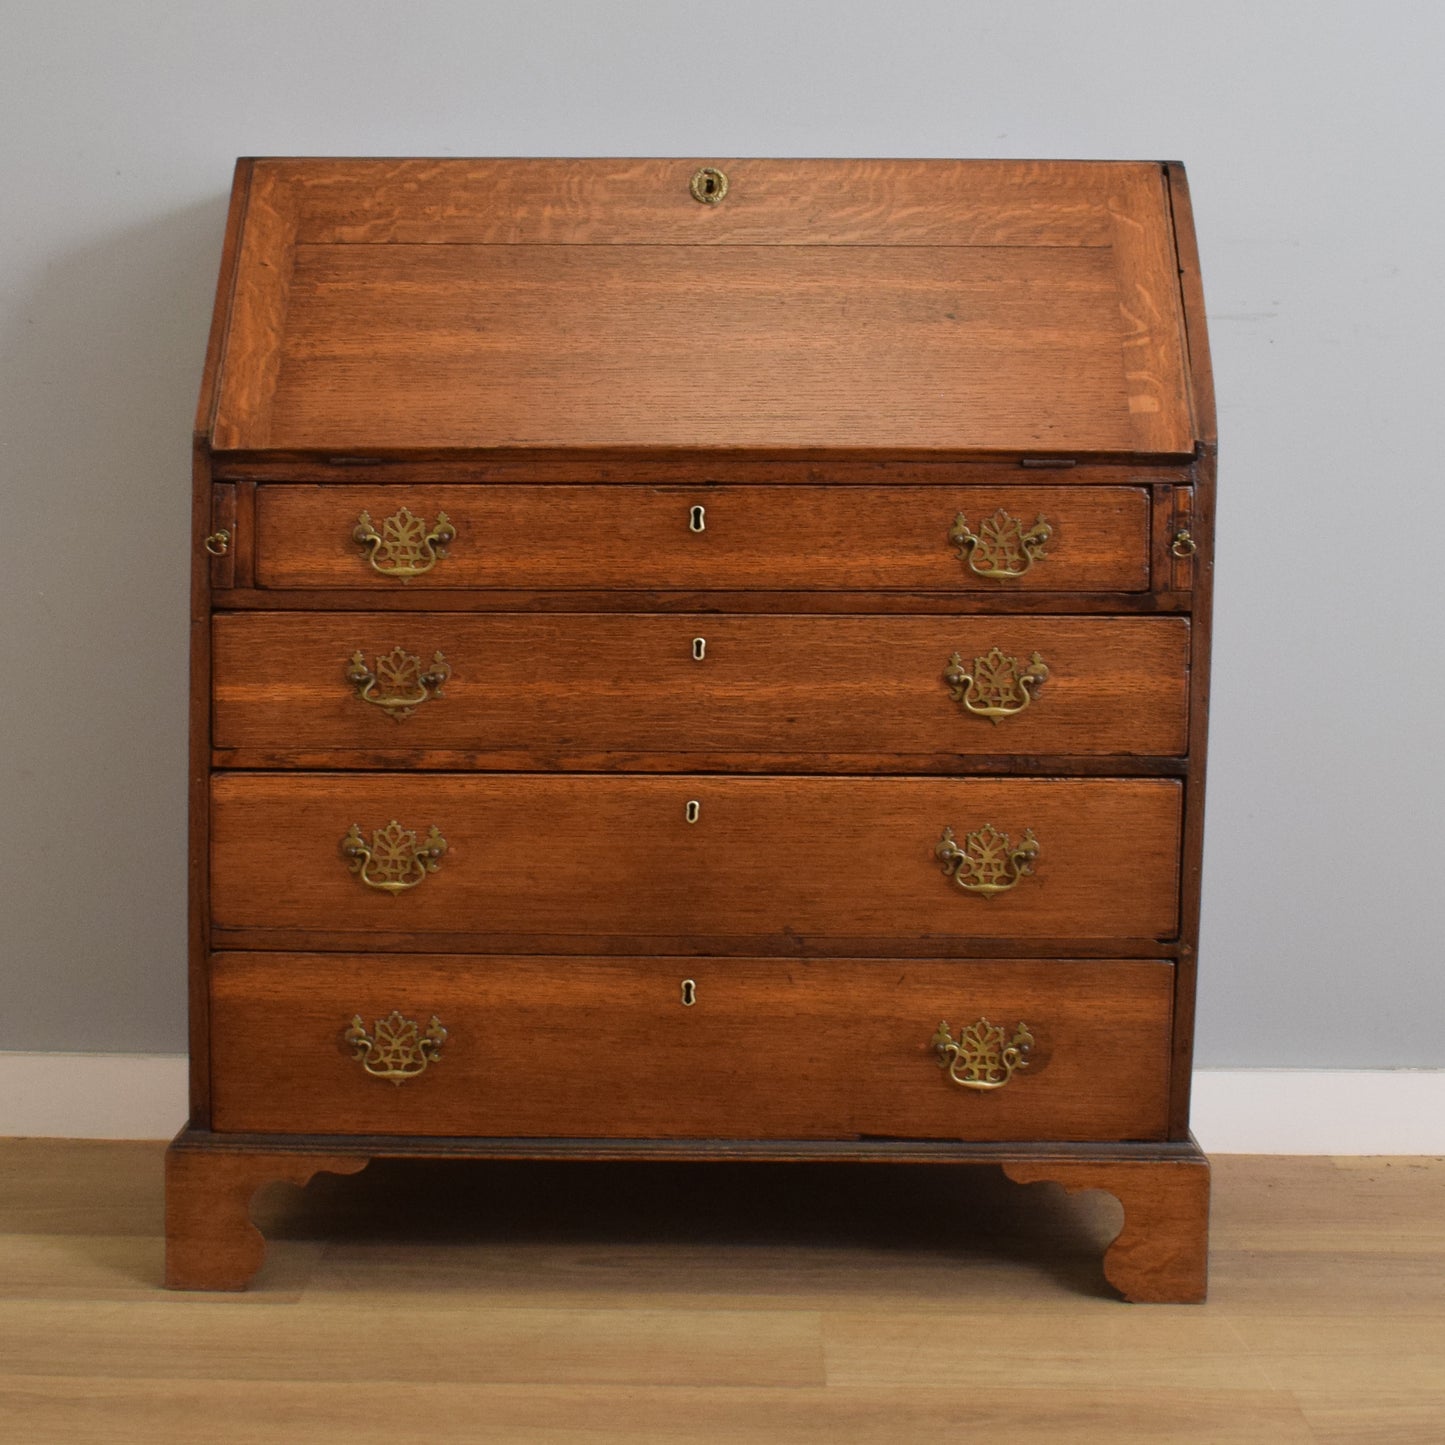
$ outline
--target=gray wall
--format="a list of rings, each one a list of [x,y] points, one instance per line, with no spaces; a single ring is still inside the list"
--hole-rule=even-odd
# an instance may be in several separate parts
[[[1445,770],[1439,758],[1445,462],[1442,417],[1442,10],[1426,3],[1020,3],[1002,0],[876,3],[579,3],[335,0],[216,4],[138,0],[0,0],[0,823],[6,838],[0,896],[0,1048],[176,1052],[184,1047],[184,787],[187,444],[233,157],[238,154],[565,154],[1181,157],[1191,173],[1210,309],[1223,436],[1217,649],[1199,1055],[1213,1065],[1437,1065],[1445,1062],[1445,976],[1435,915],[1445,883]]]

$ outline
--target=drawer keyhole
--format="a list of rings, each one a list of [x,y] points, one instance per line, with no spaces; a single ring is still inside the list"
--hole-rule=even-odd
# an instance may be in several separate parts
[[[681,985],[681,1002],[684,1007],[692,1007],[696,1001],[696,988],[695,981],[691,979],[684,979]]]
[[[706,653],[706,639],[702,637],[695,637],[692,642],[692,655],[695,660],[700,661],[704,660]]]
[[[694,533],[701,533],[705,531],[706,523],[706,510],[704,505],[695,505],[690,508],[689,521],[689,530]]]
[[[685,816],[687,824],[694,824],[699,820],[700,814],[700,804],[697,800],[692,800],[687,802],[685,810]]]

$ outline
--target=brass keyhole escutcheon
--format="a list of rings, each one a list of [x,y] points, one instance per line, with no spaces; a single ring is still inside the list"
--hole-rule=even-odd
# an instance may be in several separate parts
[[[702,637],[695,637],[692,642],[692,656],[695,661],[703,661],[706,656],[706,639]]]
[[[689,530],[694,533],[701,533],[705,531],[706,525],[706,508],[701,505],[695,505],[690,508],[689,523]]]
[[[700,802],[692,800],[687,802],[685,809],[685,821],[689,824],[696,824],[700,817]]]
[[[694,199],[700,203],[708,205],[718,205],[727,194],[729,183],[726,174],[717,168],[706,167],[698,170],[691,179],[690,190]]]
[[[696,988],[695,981],[691,979],[684,979],[681,985],[681,1002],[684,1007],[692,1007],[696,1002]]]

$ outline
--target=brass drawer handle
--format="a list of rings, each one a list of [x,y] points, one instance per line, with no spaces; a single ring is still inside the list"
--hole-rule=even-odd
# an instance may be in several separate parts
[[[363,555],[375,571],[382,575],[403,580],[426,573],[447,554],[446,548],[458,535],[444,511],[438,511],[436,527],[429,529],[424,518],[415,516],[404,506],[382,522],[380,533],[376,530],[367,511],[360,512],[352,537],[363,549]]]
[[[1198,551],[1198,544],[1188,529],[1181,529],[1176,532],[1170,546],[1170,553],[1177,558],[1184,559],[1192,556]]]
[[[435,1014],[423,1035],[419,1023],[394,1010],[388,1017],[376,1021],[371,1034],[366,1033],[360,1014],[354,1017],[344,1036],[346,1042],[352,1046],[354,1057],[371,1076],[388,1080],[398,1086],[425,1071],[429,1065],[439,1060],[442,1046],[449,1035]]]
[[[378,655],[373,666],[368,667],[361,650],[351,655],[345,677],[356,689],[361,700],[382,709],[397,722],[407,719],[419,705],[434,697],[441,697],[443,686],[451,677],[451,669],[440,650],[434,653],[431,663],[424,667],[421,658],[397,646],[390,654]]]
[[[952,699],[973,715],[988,718],[996,725],[1024,710],[1032,700],[1032,690],[1047,680],[1049,671],[1040,653],[1034,652],[1026,666],[995,647],[986,654],[975,658],[970,668],[965,666],[960,653],[953,653],[944,675]]]
[[[1046,557],[1046,545],[1053,536],[1053,529],[1041,513],[1032,526],[1026,530],[1022,521],[1000,508],[994,515],[980,523],[978,533],[971,531],[962,512],[957,515],[949,534],[949,539],[958,546],[960,556],[975,574],[984,578],[999,580],[1015,579],[1025,574],[1035,562]]]
[[[203,547],[208,554],[214,557],[222,557],[228,553],[231,540],[231,531],[223,528],[208,535],[203,541]]]
[[[962,846],[956,841],[952,828],[946,827],[934,851],[946,875],[962,889],[989,899],[1015,887],[1021,878],[1032,873],[1033,864],[1041,849],[1031,830],[1025,830],[1017,846],[1013,845],[1008,834],[1001,832],[990,823],[965,835]]]
[[[1017,1071],[1028,1067],[1027,1054],[1036,1041],[1026,1025],[1021,1021],[1008,1041],[1003,1027],[992,1025],[985,1017],[961,1030],[957,1040],[952,1036],[946,1021],[941,1021],[930,1045],[938,1057],[938,1064],[952,1083],[967,1089],[985,1091],[1003,1088]]]
[[[394,818],[385,828],[373,831],[369,845],[364,838],[359,825],[353,824],[341,842],[341,852],[350,860],[349,869],[368,887],[393,894],[415,887],[439,869],[441,859],[449,845],[434,825],[420,843],[415,832],[404,828]]]

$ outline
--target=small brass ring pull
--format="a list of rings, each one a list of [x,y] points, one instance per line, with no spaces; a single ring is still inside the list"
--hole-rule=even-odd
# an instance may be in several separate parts
[[[1030,829],[1025,831],[1016,847],[1007,834],[999,831],[990,823],[965,835],[962,845],[956,841],[952,828],[946,827],[934,851],[945,873],[960,889],[990,899],[1015,887],[1021,878],[1031,874],[1041,847]]]
[[[689,519],[689,530],[694,533],[703,533],[706,528],[706,508],[702,505],[694,505],[690,508]]]
[[[1170,547],[1171,554],[1177,558],[1187,558],[1192,556],[1198,551],[1198,545],[1188,529],[1181,529],[1175,534]]]
[[[1028,1053],[1035,1043],[1034,1037],[1024,1023],[1020,1022],[1009,1040],[1004,1028],[990,1024],[985,1017],[961,1030],[957,1041],[952,1035],[946,1021],[942,1021],[930,1043],[940,1068],[945,1070],[949,1080],[960,1087],[980,1091],[996,1090],[1008,1084],[1015,1072],[1028,1067]]]
[[[350,860],[349,868],[366,886],[395,895],[417,886],[438,869],[449,845],[434,825],[420,842],[415,832],[404,828],[394,818],[386,827],[373,832],[369,844],[364,838],[359,825],[353,824],[341,842],[341,852]]]
[[[692,642],[692,656],[694,660],[701,661],[705,659],[706,653],[706,639],[702,637],[695,637]]]
[[[714,167],[704,167],[695,172],[690,181],[690,191],[693,198],[700,203],[708,205],[718,205],[728,193],[729,183],[728,178],[724,172]]]
[[[367,510],[361,512],[352,534],[353,540],[363,548],[363,555],[377,573],[404,581],[430,571],[439,559],[446,557],[448,545],[456,539],[456,532],[444,511],[438,511],[435,528],[429,528],[424,518],[416,516],[404,507],[383,522],[378,533]]]
[[[451,678],[451,669],[440,650],[434,653],[430,664],[424,665],[420,657],[409,653],[399,646],[390,653],[378,656],[372,666],[368,667],[363,653],[359,650],[351,655],[345,675],[363,701],[383,709],[393,720],[400,722],[411,716],[417,707],[432,698],[443,696],[443,686]]]
[[[684,1007],[693,1007],[696,1002],[696,985],[693,979],[684,979],[681,984],[681,1002]]]
[[[231,540],[231,532],[226,529],[220,529],[206,537],[203,542],[204,549],[213,557],[220,557],[227,554]]]
[[[438,1060],[448,1034],[434,1014],[423,1034],[419,1023],[394,1010],[389,1016],[374,1023],[372,1032],[368,1033],[359,1014],[354,1016],[350,1027],[345,1031],[344,1040],[353,1048],[353,1058],[373,1077],[387,1080],[397,1086],[417,1076]]]
[[[1033,690],[1044,683],[1050,673],[1040,653],[1034,652],[1026,665],[995,647],[966,666],[959,652],[953,653],[944,674],[952,699],[973,715],[990,719],[996,726],[1027,708],[1033,697]]]
[[[1046,546],[1053,535],[1053,529],[1041,513],[1031,527],[1025,528],[1024,523],[1001,508],[993,516],[981,522],[977,534],[970,529],[962,512],[957,515],[949,534],[950,540],[958,547],[960,556],[978,577],[996,580],[1009,580],[1024,576],[1037,560],[1047,557]]]

